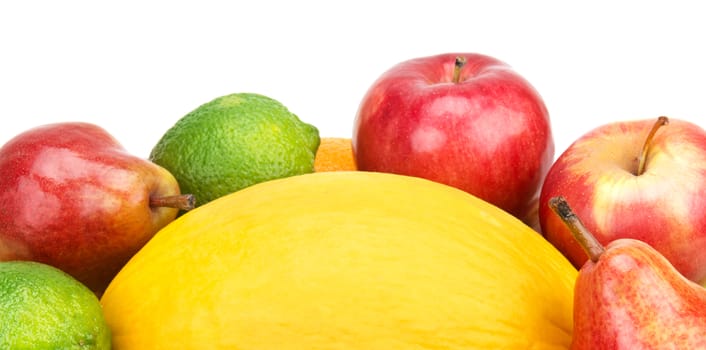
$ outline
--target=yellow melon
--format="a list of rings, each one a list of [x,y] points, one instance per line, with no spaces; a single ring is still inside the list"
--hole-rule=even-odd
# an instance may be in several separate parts
[[[567,349],[572,333],[573,285],[578,272],[560,253],[532,229],[500,209],[459,190],[423,179],[390,174],[361,172],[322,172],[286,178],[254,185],[193,210],[165,227],[126,265],[109,286],[101,300],[113,337],[114,349],[546,349]]]

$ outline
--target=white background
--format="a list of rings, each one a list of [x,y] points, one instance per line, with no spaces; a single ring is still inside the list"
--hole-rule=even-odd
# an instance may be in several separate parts
[[[351,136],[353,122],[360,99],[375,79],[394,64],[411,58],[450,52],[476,52],[493,56],[510,64],[539,90],[550,112],[558,156],[571,142],[597,125],[620,120],[654,118],[660,115],[689,120],[706,128],[706,16],[698,2],[610,1],[573,2],[569,1],[362,1],[334,2],[249,0],[224,2],[205,1],[177,2],[124,1],[3,1],[0,7],[0,145],[26,129],[46,123],[66,121],[86,121],[98,124],[115,136],[130,152],[145,158],[161,136],[180,117],[213,98],[236,92],[257,92],[277,99],[305,121],[318,126],[321,136]]]

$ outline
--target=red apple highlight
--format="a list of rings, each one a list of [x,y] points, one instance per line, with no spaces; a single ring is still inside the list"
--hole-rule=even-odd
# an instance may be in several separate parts
[[[471,53],[451,53],[434,56],[418,58],[400,63],[383,74],[368,90],[361,103],[355,120],[352,143],[359,170],[386,172],[421,177],[456,187],[479,197],[521,218],[526,217],[538,195],[540,186],[553,160],[554,145],[547,108],[537,91],[508,65],[492,57]]]
[[[577,268],[586,262],[587,256],[565,225],[552,212],[547,204],[549,198],[562,195],[571,204],[574,211],[602,245],[606,245],[619,238],[632,238],[645,242],[661,253],[686,277],[698,283],[706,283],[706,133],[700,126],[684,120],[662,118],[657,119],[616,122],[601,126],[580,137],[560,155],[548,173],[541,192],[539,214],[541,229],[546,238],[568,257]]]

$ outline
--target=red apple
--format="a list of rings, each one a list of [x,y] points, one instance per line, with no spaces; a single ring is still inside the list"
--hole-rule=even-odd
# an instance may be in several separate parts
[[[387,172],[420,177],[456,187],[483,199],[519,217],[525,217],[538,196],[540,185],[553,160],[554,144],[547,110],[539,94],[529,83],[506,64],[492,57],[470,53],[451,53],[414,59],[396,65],[382,75],[370,88],[361,103],[355,121],[352,141],[358,170]]]
[[[139,250],[157,231],[175,218],[180,207],[187,208],[193,205],[189,196],[181,196],[177,182],[168,171],[146,160],[128,154],[116,140],[104,130],[95,125],[84,123],[59,123],[34,128],[17,135],[0,148],[0,261],[15,260],[31,260],[50,264],[65,271],[99,294],[131,256]]]
[[[541,191],[539,215],[542,233],[577,267],[582,266],[588,257],[567,228],[547,205],[549,198],[562,195],[572,205],[573,209],[602,245],[606,245],[619,238],[638,239],[650,245],[667,258],[684,276],[698,283],[706,282],[706,131],[691,122],[660,117],[656,123],[654,119],[608,123],[593,130],[578,139],[561,154],[550,169]]]

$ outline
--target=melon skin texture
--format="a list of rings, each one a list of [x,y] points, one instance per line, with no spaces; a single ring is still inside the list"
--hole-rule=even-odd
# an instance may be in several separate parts
[[[373,172],[326,172],[296,176],[258,184],[215,200],[184,215],[161,230],[128,263],[109,286],[101,300],[113,337],[113,349],[545,349],[567,349],[572,336],[573,288],[578,272],[559,252],[532,229],[500,209],[461,190],[419,178]]]

